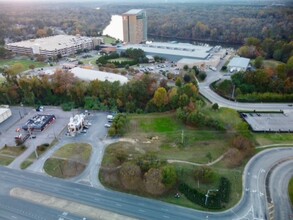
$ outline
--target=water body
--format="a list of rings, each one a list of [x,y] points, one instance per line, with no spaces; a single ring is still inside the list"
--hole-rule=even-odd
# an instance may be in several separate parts
[[[123,40],[123,27],[122,16],[118,15],[112,15],[110,24],[103,30],[103,35],[108,35],[114,38],[121,40]]]

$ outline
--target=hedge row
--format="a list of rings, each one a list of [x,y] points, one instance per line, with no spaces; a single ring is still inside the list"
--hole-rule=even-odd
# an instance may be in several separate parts
[[[268,93],[251,93],[249,94],[245,94],[239,95],[236,97],[237,101],[244,102],[282,102],[292,102],[293,100],[293,94],[286,94]]]
[[[221,177],[218,192],[214,191],[210,193],[209,194],[207,199],[206,194],[204,194],[200,192],[195,189],[193,189],[186,184],[185,183],[181,183],[178,188],[181,193],[185,195],[187,199],[197,204],[210,209],[219,209],[223,208],[223,203],[225,203],[229,202],[229,200],[231,189],[231,185],[228,179],[224,177]]]

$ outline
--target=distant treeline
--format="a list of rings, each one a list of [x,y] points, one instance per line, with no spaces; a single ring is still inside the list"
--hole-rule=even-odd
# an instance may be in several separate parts
[[[78,34],[90,36],[98,36],[109,23],[113,14],[121,14],[132,8],[141,8],[146,9],[148,18],[148,32],[150,37],[166,37],[169,39],[183,39],[192,41],[223,42],[235,44],[243,43],[244,39],[248,37],[255,37],[260,39],[271,38],[275,40],[287,40],[292,39],[293,21],[293,8],[289,6],[285,7],[261,4],[241,3],[238,2],[229,4],[225,3],[173,3],[164,4],[124,3],[95,3],[61,3],[49,4],[33,3],[35,4],[23,3],[14,4],[8,3],[0,3],[0,44],[3,44],[5,38],[9,38],[14,41],[32,38],[49,36],[53,34],[63,33],[70,34]],[[100,8],[98,11],[96,7]]]
[[[125,4],[104,6],[104,8],[112,14],[120,14],[132,8],[142,8],[146,9],[148,18],[148,34],[152,37],[164,37],[176,39],[181,39],[199,41],[208,41],[234,43],[243,43],[244,39],[248,37],[255,37],[261,39],[270,38],[280,40],[287,40],[292,39],[293,21],[293,7],[284,7],[268,6],[257,4],[245,4],[240,4],[202,3],[158,4]]]

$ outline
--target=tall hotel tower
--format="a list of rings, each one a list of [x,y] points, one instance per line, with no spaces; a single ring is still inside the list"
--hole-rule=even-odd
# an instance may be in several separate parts
[[[141,9],[132,9],[122,15],[123,19],[123,38],[124,42],[134,44],[136,44],[147,41],[147,18],[145,10]]]

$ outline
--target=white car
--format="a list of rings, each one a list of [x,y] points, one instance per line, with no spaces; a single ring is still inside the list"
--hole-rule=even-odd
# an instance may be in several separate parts
[[[104,125],[106,128],[110,128],[112,126],[110,124],[106,124]]]

